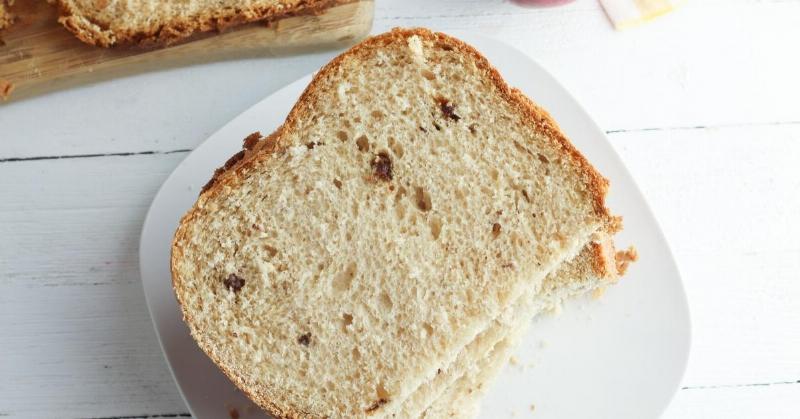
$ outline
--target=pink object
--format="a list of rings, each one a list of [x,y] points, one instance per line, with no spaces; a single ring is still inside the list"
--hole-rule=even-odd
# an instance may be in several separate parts
[[[522,6],[531,7],[546,7],[557,6],[569,3],[574,0],[512,0],[517,4]]]

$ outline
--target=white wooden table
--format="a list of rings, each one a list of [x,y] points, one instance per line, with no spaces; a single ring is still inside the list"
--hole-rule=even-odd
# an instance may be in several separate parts
[[[665,416],[671,418],[800,418],[800,108],[800,1],[698,0],[648,25],[615,33],[595,0],[585,0],[555,9],[526,9],[501,0],[377,0],[375,33],[396,26],[426,26],[439,30],[466,29],[482,32],[514,44],[552,71],[606,130],[652,206],[679,262],[690,303],[693,322],[693,348],[685,381]],[[318,68],[336,52],[311,55],[223,62],[130,77],[0,106],[0,416],[138,418],[188,416],[160,352],[147,310],[138,272],[138,237],[145,213],[159,185],[188,152],[235,115],[288,82]]]

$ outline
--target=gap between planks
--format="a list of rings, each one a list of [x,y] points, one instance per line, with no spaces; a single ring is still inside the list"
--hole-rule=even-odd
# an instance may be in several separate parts
[[[0,158],[0,163],[6,163],[30,161],[51,160],[82,158],[115,157],[124,156],[159,155],[189,153],[193,149],[181,148],[183,149],[165,150],[154,150],[138,151],[120,152],[56,155],[47,155],[37,156]],[[713,125],[683,126],[660,127],[604,130],[605,134],[609,135],[627,133],[661,131],[679,131],[713,129],[757,127],[784,126],[800,125],[800,121],[776,121],[772,122],[763,122]]]

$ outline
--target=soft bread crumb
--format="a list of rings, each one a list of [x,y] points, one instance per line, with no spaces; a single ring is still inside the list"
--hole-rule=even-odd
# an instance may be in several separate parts
[[[411,51],[413,60],[419,64],[425,64],[425,54],[423,49],[423,45],[421,39],[416,35],[408,38],[408,46]]]

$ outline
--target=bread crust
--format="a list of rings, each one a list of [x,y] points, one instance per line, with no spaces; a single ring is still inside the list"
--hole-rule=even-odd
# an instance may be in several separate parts
[[[359,0],[304,0],[293,6],[286,6],[281,3],[276,4],[255,6],[247,9],[238,9],[226,8],[219,10],[209,10],[195,16],[174,19],[162,25],[154,25],[123,30],[116,30],[92,17],[83,14],[68,0],[57,0],[60,12],[59,22],[83,42],[94,46],[108,47],[119,45],[136,45],[146,47],[170,45],[187,38],[197,33],[213,31],[221,31],[234,26],[255,22],[267,22],[298,15],[321,14],[325,9],[335,6],[354,2]]]
[[[172,246],[171,267],[173,286],[186,323],[193,324],[192,316],[182,300],[183,279],[176,267],[184,252],[180,244],[188,239],[186,226],[190,224],[197,215],[197,208],[235,184],[255,165],[285,151],[289,146],[280,142],[285,134],[292,131],[299,122],[309,117],[305,104],[312,102],[321,92],[326,76],[335,72],[347,59],[367,56],[371,50],[416,36],[450,48],[473,58],[477,66],[492,82],[506,101],[522,116],[530,120],[557,148],[561,149],[580,174],[589,192],[595,214],[604,224],[601,231],[613,231],[618,228],[619,219],[611,215],[604,202],[609,183],[568,140],[551,117],[518,90],[510,87],[485,57],[472,47],[448,35],[421,28],[402,29],[397,27],[389,32],[368,38],[332,60],[317,73],[297,101],[284,122],[274,133],[264,139],[256,132],[245,139],[243,150],[235,155],[221,168],[216,170],[210,181],[203,189],[195,204],[180,221]],[[235,385],[269,413],[278,418],[310,418],[314,416],[295,407],[280,405],[273,389],[246,382],[244,371],[233,371],[220,362],[221,358],[213,346],[206,343],[190,329],[192,335],[200,347]],[[614,256],[597,263],[594,269],[607,269]]]

